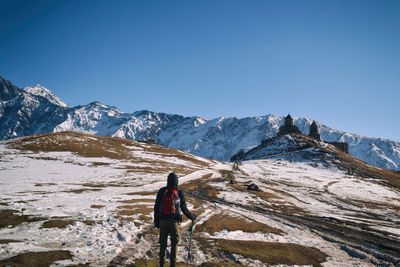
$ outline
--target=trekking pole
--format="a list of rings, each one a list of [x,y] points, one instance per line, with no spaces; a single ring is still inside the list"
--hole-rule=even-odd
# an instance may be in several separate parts
[[[186,262],[186,267],[188,267],[188,262],[190,257],[191,259],[191,244],[194,228],[195,225],[194,222],[193,220],[190,228],[190,237],[189,241],[188,254]]]

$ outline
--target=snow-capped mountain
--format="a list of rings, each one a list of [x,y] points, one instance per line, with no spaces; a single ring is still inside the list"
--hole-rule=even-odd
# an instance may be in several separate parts
[[[241,150],[247,151],[257,146],[265,139],[274,137],[283,123],[283,117],[271,115],[243,118],[226,118],[206,119],[198,117],[185,117],[178,115],[162,113],[157,113],[145,110],[132,113],[124,113],[113,107],[96,102],[81,106],[69,107],[49,90],[41,86],[32,87],[24,90],[18,88],[0,77],[0,140],[39,133],[51,132],[74,131],[104,136],[111,136],[143,141],[150,141],[165,146],[174,148],[207,158],[225,161],[229,161],[231,157]],[[335,130],[317,122],[322,139],[331,142],[347,142],[349,146],[349,153],[373,165],[387,169],[400,170],[400,142],[376,138],[370,138]],[[312,120],[308,118],[294,118],[294,123],[303,133],[308,134]]]
[[[51,91],[48,89],[44,87],[39,84],[36,85],[32,87],[25,87],[23,90],[34,95],[41,96],[45,98],[54,104],[65,107],[68,107],[62,100]]]
[[[0,105],[0,139],[7,139],[15,137],[54,131],[54,125],[62,123],[66,119],[68,108],[59,104],[54,104],[52,101],[45,97],[36,95],[15,87],[11,83],[0,78],[0,94],[1,98]]]

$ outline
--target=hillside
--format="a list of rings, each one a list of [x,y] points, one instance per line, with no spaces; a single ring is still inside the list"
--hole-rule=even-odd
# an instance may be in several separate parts
[[[152,215],[155,195],[158,188],[165,185],[167,174],[171,171],[178,173],[180,185],[186,193],[189,207],[198,217],[194,238],[192,266],[265,266],[269,265],[358,266],[395,266],[400,264],[400,233],[398,229],[400,204],[399,174],[370,166],[352,157],[306,137],[285,136],[275,140],[267,146],[255,148],[246,154],[248,158],[238,163],[222,163],[201,158],[170,148],[122,139],[67,132],[29,136],[0,142],[0,213],[0,265],[24,261],[33,264],[37,262],[57,262],[57,266],[147,266],[156,262],[158,253],[157,230],[152,227]],[[179,249],[178,262],[186,261],[188,232],[183,231]],[[182,230],[188,229],[189,221],[183,221]]]
[[[196,116],[188,117],[173,114],[159,113],[144,110],[131,113],[125,113],[113,107],[98,102],[72,107],[67,106],[62,100],[45,87],[39,85],[20,89],[0,77],[0,140],[42,133],[70,131],[106,136],[118,137],[140,141],[153,141],[160,145],[173,148],[206,158],[222,161],[227,161],[240,150],[247,151],[259,145],[262,140],[275,136],[283,122],[283,117],[271,115],[243,118],[225,118],[207,119]],[[348,142],[350,154],[370,164],[378,167],[400,171],[400,142],[375,138],[366,137],[329,128],[321,123],[317,122],[322,139],[331,142]],[[309,118],[294,118],[294,123],[304,134],[308,134],[310,126],[313,120]]]
[[[53,251],[69,251],[76,255],[75,262],[96,260],[96,264],[104,265],[127,242],[131,239],[131,234],[140,231],[144,223],[152,220],[149,214],[153,207],[155,190],[165,183],[165,178],[171,170],[182,176],[202,171],[215,163],[183,152],[153,144],[148,144],[117,138],[103,137],[67,132],[62,133],[36,135],[13,139],[0,144],[0,197],[0,229],[1,243],[0,259],[8,258],[26,251],[32,252]]]
[[[345,171],[349,174],[375,179],[385,180],[389,185],[400,189],[400,173],[393,171],[383,169],[370,165],[363,161],[338,149],[331,144],[322,141],[318,141],[313,138],[300,134],[291,134],[289,135],[279,136],[264,140],[260,145],[244,153],[239,153],[232,158],[236,161],[243,161],[265,159],[270,159],[283,158],[290,162],[296,161],[312,163],[315,161],[322,161],[324,166],[337,168]]]

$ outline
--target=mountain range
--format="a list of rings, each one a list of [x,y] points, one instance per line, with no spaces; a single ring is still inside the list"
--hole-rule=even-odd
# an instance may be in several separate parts
[[[119,137],[139,141],[153,142],[164,146],[182,150],[201,157],[224,161],[229,161],[231,157],[242,150],[246,152],[258,146],[264,140],[274,137],[285,120],[280,116],[270,115],[242,118],[233,117],[227,118],[206,119],[198,116],[188,117],[174,114],[160,113],[144,110],[131,113],[125,113],[114,107],[97,102],[93,102],[89,104],[70,107],[48,89],[40,85],[20,89],[8,81],[0,77],[0,140],[42,133],[72,131],[102,136]],[[400,171],[400,142],[384,139],[366,137],[333,129],[316,121],[323,141],[332,142],[348,142],[350,154],[372,165],[382,168]],[[294,123],[303,133],[308,134],[310,125],[314,121],[309,118],[294,118]]]

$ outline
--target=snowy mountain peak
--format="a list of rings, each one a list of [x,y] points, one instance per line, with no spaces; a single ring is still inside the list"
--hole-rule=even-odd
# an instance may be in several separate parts
[[[36,86],[30,87],[25,87],[23,90],[29,93],[34,95],[43,97],[50,101],[51,103],[64,107],[68,107],[62,100],[51,91],[43,86],[39,84],[34,85]]]
[[[206,123],[208,121],[198,116],[196,116],[193,122],[194,126],[197,127]]]
[[[89,112],[104,112],[108,114],[110,116],[114,116],[117,114],[122,114],[123,112],[118,109],[118,108],[114,106],[110,106],[97,101],[93,101],[87,105],[79,106],[77,108],[82,110],[86,110]]]

